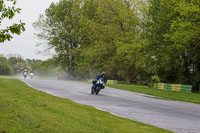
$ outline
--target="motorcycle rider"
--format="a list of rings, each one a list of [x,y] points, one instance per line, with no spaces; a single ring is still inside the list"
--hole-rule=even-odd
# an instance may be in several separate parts
[[[26,79],[26,78],[28,74],[28,73],[27,69],[24,69],[23,74],[24,78]]]
[[[96,78],[93,82],[93,89],[95,93],[96,91],[96,89],[97,85],[96,83],[99,79],[104,82],[102,83],[105,84],[107,83],[107,77],[105,73],[106,72],[102,72],[99,76],[98,74]],[[102,87],[105,88],[105,86]]]
[[[31,79],[32,79],[34,74],[32,70],[31,69],[30,74]]]

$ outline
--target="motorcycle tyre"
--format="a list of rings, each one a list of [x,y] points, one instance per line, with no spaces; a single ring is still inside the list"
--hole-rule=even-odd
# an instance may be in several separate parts
[[[97,90],[96,93],[97,96],[100,90]]]
[[[91,89],[91,94],[94,94],[94,91],[92,86]]]

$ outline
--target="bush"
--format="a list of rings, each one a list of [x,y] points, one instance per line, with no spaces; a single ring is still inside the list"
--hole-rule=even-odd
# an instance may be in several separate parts
[[[156,83],[160,82],[160,78],[156,75],[155,75],[151,77],[151,81],[153,84]]]
[[[192,90],[192,92],[195,93],[200,93],[200,81],[198,81],[193,85]]]
[[[155,75],[151,77],[151,81],[148,83],[148,87],[151,88],[153,88],[155,83],[156,83],[160,82],[160,78],[156,75]]]
[[[0,63],[0,75],[9,75],[13,74],[13,70],[8,64],[4,64]]]

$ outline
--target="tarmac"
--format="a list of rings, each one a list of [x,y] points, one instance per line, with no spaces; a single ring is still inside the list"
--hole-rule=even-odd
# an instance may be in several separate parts
[[[140,93],[132,92],[123,90],[115,89],[107,87],[99,92],[99,95],[94,95],[90,94],[92,84],[83,83],[79,82],[67,81],[49,80],[33,79],[20,79],[24,82],[30,86],[36,89],[47,93],[56,96],[69,99],[79,103],[89,105],[101,110],[109,112],[112,114],[122,117],[127,118],[166,129],[179,133],[200,133],[200,105],[191,103],[177,101],[167,100],[160,99],[156,97]]]

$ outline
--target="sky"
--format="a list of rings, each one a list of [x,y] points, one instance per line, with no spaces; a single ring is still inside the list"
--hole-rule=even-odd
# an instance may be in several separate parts
[[[24,59],[37,59],[46,60],[46,59],[51,57],[51,55],[41,54],[40,54],[36,51],[41,51],[45,50],[45,47],[37,47],[37,43],[41,42],[41,40],[37,39],[34,35],[35,32],[36,34],[36,31],[32,25],[33,23],[37,21],[40,14],[44,14],[45,10],[49,7],[52,2],[57,2],[60,0],[17,0],[17,4],[16,7],[21,8],[21,13],[16,15],[12,20],[5,20],[1,26],[0,24],[0,28],[7,26],[8,26],[14,22],[19,24],[19,20],[27,24],[25,25],[26,31],[19,35],[14,35],[14,37],[11,41],[7,41],[3,43],[0,43],[0,55],[2,54],[6,56],[6,55],[11,54],[17,54],[21,55]]]

